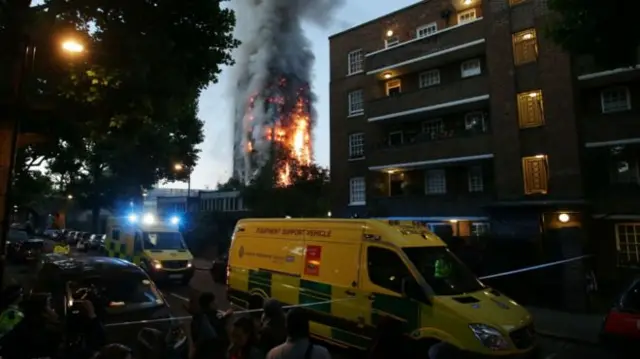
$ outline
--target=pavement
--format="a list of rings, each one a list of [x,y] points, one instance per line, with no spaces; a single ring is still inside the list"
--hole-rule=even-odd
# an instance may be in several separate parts
[[[607,359],[612,358],[612,354],[598,344],[597,337],[602,321],[600,316],[581,315],[561,312],[538,308],[528,308],[534,317],[538,334],[538,342],[540,349],[540,359],[571,359],[575,358],[588,359]],[[229,304],[226,298],[226,290],[225,286],[214,283],[208,271],[211,265],[211,260],[195,259],[193,264],[197,269],[189,286],[169,285],[159,285],[176,317],[185,317],[189,315],[186,309],[186,305],[191,297],[205,291],[214,293],[219,309],[224,310],[229,309]],[[8,276],[21,283],[29,271],[20,267],[10,266],[7,271]],[[353,359],[353,357],[338,349],[332,349],[332,357],[339,359]]]

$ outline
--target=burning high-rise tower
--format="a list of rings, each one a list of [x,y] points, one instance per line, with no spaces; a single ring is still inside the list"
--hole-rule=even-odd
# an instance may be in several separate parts
[[[250,181],[272,157],[276,151],[288,158],[276,164],[278,184],[285,185],[290,182],[291,168],[294,162],[304,165],[311,163],[313,158],[312,133],[315,123],[315,114],[313,106],[315,98],[310,86],[314,58],[309,41],[302,30],[302,22],[308,20],[324,25],[342,0],[238,0],[236,4],[237,24],[236,36],[242,43],[236,54],[235,100],[234,135],[234,175],[245,183]]]

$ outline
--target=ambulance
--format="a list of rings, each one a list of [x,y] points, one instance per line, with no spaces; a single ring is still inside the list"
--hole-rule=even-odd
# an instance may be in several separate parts
[[[108,256],[127,260],[142,267],[154,281],[166,280],[177,281],[187,285],[190,281],[194,274],[193,257],[187,247],[179,230],[179,217],[171,217],[163,221],[153,214],[149,213],[142,216],[131,214],[125,217],[113,217],[108,220],[105,242],[105,250]]]
[[[242,219],[236,226],[232,239],[227,270],[229,299],[235,307],[251,309],[259,308],[267,298],[273,298],[286,305],[298,305],[309,311],[312,335],[333,345],[364,350],[369,347],[377,326],[384,317],[390,317],[403,323],[404,331],[411,339],[412,349],[426,352],[435,343],[447,343],[466,353],[498,357],[529,357],[535,355],[535,342],[532,317],[526,309],[501,293],[483,284],[446,246],[444,242],[424,226],[408,222],[368,219]]]

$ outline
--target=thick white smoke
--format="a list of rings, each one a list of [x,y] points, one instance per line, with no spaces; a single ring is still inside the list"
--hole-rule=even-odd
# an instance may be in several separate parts
[[[266,100],[275,96],[285,100],[284,108],[293,108],[297,99],[297,93],[302,88],[308,88],[308,94],[312,129],[315,121],[315,112],[313,108],[315,97],[311,92],[312,68],[315,60],[309,39],[305,35],[302,26],[304,22],[324,27],[331,25],[335,11],[343,5],[346,0],[236,0],[234,4],[237,20],[235,37],[242,42],[235,55],[233,91],[235,100],[234,109],[234,175],[246,181],[269,160],[272,153],[272,145],[266,138],[266,131],[273,128],[275,118],[274,109]],[[249,103],[254,100],[253,110],[251,114],[246,113]],[[286,80],[286,86],[277,86],[281,78]],[[253,149],[251,154],[246,152],[250,142]]]

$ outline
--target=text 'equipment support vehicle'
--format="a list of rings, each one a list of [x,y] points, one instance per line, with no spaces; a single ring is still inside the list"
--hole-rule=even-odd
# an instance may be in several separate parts
[[[142,267],[153,280],[175,280],[180,281],[184,284],[188,284],[194,273],[194,268],[192,263],[193,257],[189,251],[178,228],[180,220],[175,216],[166,221],[159,221],[155,215],[148,214],[141,217],[133,214],[125,217],[113,217],[109,219],[107,226],[107,232],[105,240],[105,253],[110,257],[125,259]]]
[[[446,342],[467,353],[481,356],[526,357],[533,355],[535,347],[532,318],[526,309],[507,297],[481,283],[463,263],[449,251],[443,241],[423,226],[403,222],[366,219],[245,219],[238,222],[233,236],[229,255],[228,278],[229,297],[233,305],[245,308],[259,307],[265,298],[274,298],[287,305],[305,304],[312,319],[311,330],[314,337],[342,346],[363,349],[368,348],[382,318],[389,317],[401,321],[416,350],[423,350],[437,342]]]

